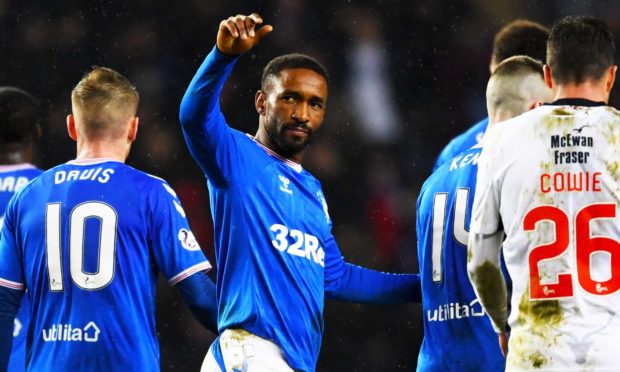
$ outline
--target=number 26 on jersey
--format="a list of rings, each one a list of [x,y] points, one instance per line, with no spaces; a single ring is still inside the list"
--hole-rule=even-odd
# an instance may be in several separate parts
[[[620,242],[609,236],[595,236],[591,234],[592,224],[612,223],[609,219],[615,219],[617,207],[616,203],[595,203],[582,208],[576,213],[573,220],[562,208],[551,205],[542,205],[534,208],[527,212],[524,218],[522,227],[525,232],[543,231],[543,223],[550,223],[554,228],[554,241],[536,246],[530,250],[528,260],[530,275],[530,299],[535,300],[564,298],[573,296],[575,280],[584,291],[596,295],[607,295],[616,292],[620,287]],[[568,253],[572,241],[575,252],[575,265],[569,264],[565,270],[559,270],[554,273],[545,272],[541,276],[541,263],[555,261]],[[600,262],[609,262],[601,266]],[[568,271],[576,271],[576,279],[573,272]]]

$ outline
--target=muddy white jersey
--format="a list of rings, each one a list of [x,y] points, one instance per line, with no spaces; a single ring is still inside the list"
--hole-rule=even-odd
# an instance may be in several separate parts
[[[603,104],[580,99],[565,99],[538,108],[491,128],[485,135],[479,168],[471,225],[472,233],[491,234],[504,229],[506,236],[502,249],[507,267],[513,283],[509,324],[511,328],[507,370],[618,370],[620,363],[617,341],[620,334],[620,218],[617,211],[620,198],[620,111]]]

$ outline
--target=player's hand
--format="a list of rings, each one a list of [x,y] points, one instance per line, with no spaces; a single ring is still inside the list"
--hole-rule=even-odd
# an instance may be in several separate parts
[[[273,30],[272,25],[266,25],[256,30],[256,26],[263,23],[262,19],[257,13],[253,13],[249,16],[241,15],[234,16],[220,22],[216,44],[219,51],[227,55],[237,55],[245,52],[249,50],[259,43],[262,38]]]
[[[501,351],[504,357],[508,356],[507,355],[508,349],[508,337],[506,333],[504,332],[498,334],[499,346],[500,344]]]

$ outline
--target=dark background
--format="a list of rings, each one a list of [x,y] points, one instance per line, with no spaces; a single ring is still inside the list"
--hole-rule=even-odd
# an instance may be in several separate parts
[[[263,66],[274,56],[291,52],[309,53],[324,63],[332,75],[328,112],[320,138],[310,148],[304,165],[322,181],[334,224],[334,233],[346,258],[354,263],[382,270],[416,273],[415,204],[420,185],[429,174],[438,152],[450,139],[486,115],[484,95],[493,36],[504,25],[520,16],[549,25],[562,16],[584,14],[602,17],[617,36],[620,31],[620,1],[524,1],[474,0],[466,1],[408,0],[362,1],[324,0],[216,1],[40,1],[0,0],[0,85],[15,85],[30,91],[42,101],[45,111],[44,138],[38,146],[36,164],[46,169],[75,157],[75,146],[66,134],[65,117],[70,111],[70,91],[91,65],[109,66],[128,76],[141,93],[139,136],[127,163],[168,180],[180,195],[194,231],[211,261],[215,262],[207,192],[203,176],[185,148],[178,122],[178,108],[183,92],[200,63],[214,45],[219,21],[231,15],[258,12],[275,30],[260,45],[241,58],[221,97],[224,114],[233,127],[254,133],[258,122],[252,103]],[[325,331],[318,371],[414,370],[423,333],[421,306],[372,306],[327,302],[325,308]],[[193,320],[175,291],[161,282],[157,304],[162,371],[197,371],[214,336]]]

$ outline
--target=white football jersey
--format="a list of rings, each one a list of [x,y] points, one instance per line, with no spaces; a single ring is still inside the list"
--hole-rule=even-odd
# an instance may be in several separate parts
[[[506,235],[503,245],[504,258],[513,284],[509,322],[511,328],[507,370],[620,370],[620,364],[620,290],[620,217],[617,212],[620,198],[620,110],[581,99],[568,99],[538,108],[494,127],[485,134],[479,169],[471,226],[473,233],[490,234],[503,229]]]

